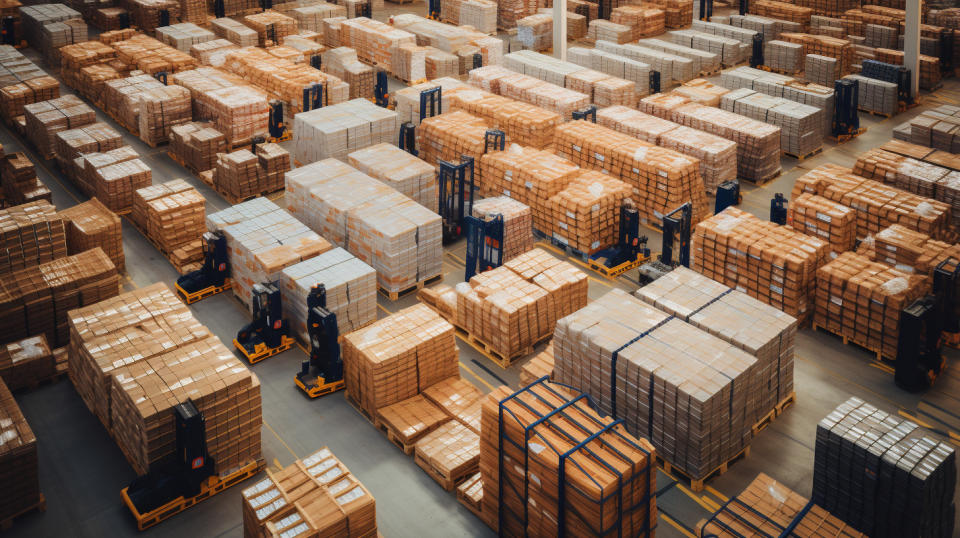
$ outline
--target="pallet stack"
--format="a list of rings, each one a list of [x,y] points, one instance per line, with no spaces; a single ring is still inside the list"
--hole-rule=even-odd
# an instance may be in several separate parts
[[[364,328],[346,335],[342,343],[345,382],[347,395],[369,417],[377,416],[378,410],[416,396],[429,387],[445,379],[458,376],[458,350],[455,340],[453,326],[426,305],[415,305],[399,311]]]
[[[152,184],[152,169],[139,158],[133,158],[98,168],[93,172],[92,183],[94,194],[100,201],[112,211],[119,214],[125,214],[131,210],[135,191]]]
[[[851,208],[823,197],[807,193],[803,193],[789,203],[787,222],[795,229],[810,236],[817,237],[829,243],[833,252],[839,254],[853,249],[856,242],[856,212]]]
[[[77,163],[77,159],[84,154],[114,150],[122,146],[123,142],[121,134],[106,123],[98,122],[81,127],[73,128],[57,132],[54,137],[54,148],[57,162],[60,168],[68,178],[77,183],[83,192],[90,194],[90,186],[83,183]]]
[[[395,294],[433,278],[441,273],[441,222],[438,215],[381,182],[335,159],[328,159],[295,169],[286,175],[286,203],[289,210],[314,231],[342,246],[377,270],[378,285],[384,290]]]
[[[191,46],[190,50],[190,54],[197,59],[200,64],[206,66],[220,67],[224,64],[227,54],[239,49],[239,47],[227,39],[218,38]]]
[[[352,152],[348,156],[349,164],[364,173],[378,180],[430,210],[438,207],[436,169],[424,161],[392,144],[382,143]]]
[[[87,40],[87,29],[81,18],[80,13],[62,4],[43,4],[19,7],[23,36],[31,47],[39,51],[43,57],[56,67],[56,51],[58,47],[73,43]]]
[[[211,27],[217,37],[229,40],[240,47],[258,46],[258,32],[236,20],[225,17],[211,20]]]
[[[217,160],[217,153],[226,153],[226,139],[222,133],[213,128],[209,122],[191,122],[172,127],[170,135],[170,153],[192,172],[196,174],[215,168]]]
[[[485,121],[462,111],[454,111],[425,119],[420,125],[416,133],[416,144],[419,149],[421,158],[428,163],[436,165],[439,160],[444,160],[458,165],[461,161],[461,156],[466,156],[474,158],[475,165],[485,153],[485,135],[489,128]]]
[[[397,113],[377,106],[366,99],[355,99],[346,102],[296,114],[294,122],[294,157],[299,164],[307,164],[330,158],[344,158],[351,152],[381,143],[395,143],[398,130]]]
[[[563,118],[570,118],[574,112],[588,107],[591,99],[589,95],[566,88],[561,85],[546,82],[536,77],[523,74],[497,66],[489,66],[470,71],[470,84],[505,97],[526,102],[558,114]],[[619,97],[627,103],[632,102],[634,97],[631,92]]]
[[[814,54],[806,54],[804,66],[804,77],[810,82],[824,86],[828,86],[840,76],[839,63],[836,58]]]
[[[69,330],[67,324],[67,312],[74,308],[94,303],[118,294],[119,280],[116,268],[100,248],[95,249],[8,273],[0,284],[3,292],[0,310],[5,315],[0,318],[0,329],[7,339],[16,340],[35,335],[43,334],[49,344],[56,348],[69,344]],[[56,275],[57,279],[50,279],[50,275]]]
[[[59,216],[63,218],[66,229],[67,241],[71,255],[100,247],[111,260],[119,272],[123,271],[125,266],[122,239],[122,221],[119,217],[96,199],[92,198],[88,201],[71,207],[59,212]]]
[[[371,494],[328,448],[323,448],[277,472],[268,470],[266,478],[242,491],[243,536],[294,536],[298,535],[317,536],[341,536],[351,538],[364,538],[377,535],[375,500]]]
[[[443,51],[434,47],[427,47],[427,52],[425,60],[425,70],[426,78],[430,81],[446,77],[457,77],[460,72],[460,59],[455,55]]]
[[[175,85],[169,85],[147,91],[140,95],[139,136],[147,145],[153,147],[169,141],[171,129],[176,126],[190,122],[192,118],[191,97],[190,91],[183,87]]]
[[[323,35],[323,20],[332,17],[346,17],[346,9],[344,6],[323,2],[312,5],[294,8],[287,14],[296,20],[299,31],[311,31]]]
[[[58,374],[53,353],[50,349],[44,336],[40,335],[0,345],[0,380],[12,391],[35,387],[42,383],[52,379]]]
[[[802,321],[813,312],[816,269],[826,262],[829,249],[827,242],[804,234],[787,227],[763,221],[752,215],[731,207],[697,225],[692,238],[693,269],[725,285],[744,290],[749,295]],[[763,256],[751,255],[755,252],[763,252]]]
[[[838,59],[840,74],[845,75],[851,72],[853,60],[853,46],[850,41],[827,36],[785,32],[781,34],[780,40],[803,45],[804,49],[803,55],[814,54]]]
[[[689,27],[693,18],[693,0],[650,0],[649,5],[665,11],[665,27],[668,29],[679,29]]]
[[[38,507],[45,510],[45,502],[40,490],[38,468],[38,456],[36,438],[4,380],[0,380],[0,436],[4,441],[0,448],[0,475],[5,485],[0,496],[0,520],[10,524],[14,517]]]
[[[503,219],[503,231],[502,260],[506,262],[532,249],[534,240],[532,232],[533,228],[533,221],[531,208],[525,204],[507,196],[497,196],[475,201],[472,207],[472,216],[488,221],[500,215]]]
[[[951,258],[960,260],[960,244],[954,244],[932,239],[927,235],[909,229],[899,225],[893,225],[882,230],[869,239],[862,242],[856,252],[863,255],[876,262],[884,263],[902,270],[908,267],[913,269],[915,273],[929,276],[932,282],[934,272],[939,264]]]
[[[759,0],[750,4],[750,13],[775,19],[798,23],[805,28],[809,27],[811,18],[813,11],[811,8],[775,0]]]
[[[771,40],[764,43],[764,64],[772,69],[793,74],[800,72],[804,70],[804,50],[802,45],[778,40]]]
[[[41,200],[0,210],[0,274],[15,271],[49,262],[67,255],[66,231],[62,216],[58,214],[55,207],[47,201]]]
[[[157,28],[156,33],[158,39],[163,43],[171,46],[183,52],[189,52],[192,46],[213,40],[217,37],[214,33],[191,22],[185,22]]]
[[[665,31],[665,14],[663,10],[649,7],[644,7],[632,5],[625,5],[614,8],[610,14],[610,22],[628,26],[632,29],[632,40],[651,37],[663,34]]]
[[[655,450],[647,440],[634,437],[621,425],[610,426],[610,417],[599,416],[583,399],[576,400],[566,388],[543,381],[515,393],[506,387],[497,388],[482,400],[480,467],[482,482],[481,518],[493,529],[504,535],[557,536],[565,529],[578,536],[602,536],[609,532],[645,537],[653,536],[657,516]],[[595,439],[597,443],[589,448],[571,439]],[[523,442],[527,435],[537,436],[537,444]],[[588,474],[571,470],[591,468]]]
[[[61,72],[64,83],[87,97],[95,100],[98,96],[88,91],[92,88],[82,87],[80,76],[81,69],[91,66],[107,64],[116,59],[117,53],[112,47],[99,41],[85,41],[64,46],[59,49]]]
[[[545,51],[552,48],[553,42],[553,19],[551,15],[535,13],[527,16],[517,21],[517,39],[526,50]]]
[[[700,172],[708,194],[714,194],[719,184],[725,181],[736,179],[737,169],[737,144],[719,136],[680,125],[627,107],[617,106],[598,111],[597,122],[603,126],[635,137],[643,141],[673,150],[698,160],[700,165]]]
[[[140,96],[147,91],[164,87],[160,81],[147,74],[140,74],[127,77],[109,80],[104,83],[102,101],[104,111],[124,127],[132,132],[137,132],[139,126]]]
[[[59,82],[53,78],[45,75],[30,78],[21,82],[6,85],[0,91],[0,115],[9,125],[15,123],[18,117],[22,116],[24,105],[60,98]]]
[[[944,237],[950,226],[950,206],[943,202],[920,196],[853,174],[850,169],[827,163],[797,178],[795,183],[792,198],[804,193],[816,194],[856,209],[857,238],[861,239],[893,224],[900,224],[939,239]]]
[[[960,107],[948,105],[942,105],[934,109],[925,111],[894,129],[894,137],[918,145],[930,147],[952,153],[960,152],[960,138],[957,134],[960,129],[956,128],[960,123]]]
[[[950,227],[956,227],[960,221],[960,172],[928,162],[922,161],[879,148],[876,148],[860,155],[853,167],[853,172],[860,176],[878,181],[918,195],[936,199],[951,206]]]
[[[472,86],[465,86],[447,91],[443,96],[452,110],[461,110],[480,119],[491,128],[504,131],[508,142],[536,148],[548,148],[553,144],[554,130],[563,120],[562,116],[556,112],[525,102],[493,94]]]
[[[243,304],[252,309],[252,288],[256,284],[280,280],[283,269],[316,256],[333,248],[329,241],[313,232],[302,223],[275,204],[264,198],[257,198],[207,216],[207,228],[211,231],[222,231],[227,238],[233,293]]]
[[[941,85],[942,75],[939,58],[925,55],[919,55],[919,68],[920,72],[919,81],[920,88],[931,91],[937,89]],[[876,59],[881,62],[898,65],[903,65],[904,61],[904,55],[903,51],[878,48],[876,51]]]
[[[948,536],[955,534],[955,517],[954,488],[956,476],[956,451],[954,446],[928,433],[913,422],[883,411],[857,398],[850,398],[825,417],[817,426],[812,501],[830,511],[842,520],[870,536],[887,537],[915,535]],[[873,443],[873,439],[884,439],[883,443]]]
[[[498,0],[497,25],[498,28],[509,29],[516,27],[519,20],[535,12],[539,6],[537,3],[530,0]]]
[[[11,154],[4,155],[0,161],[0,178],[4,199],[14,206],[42,200],[52,203],[52,193],[38,178],[34,166],[25,153],[19,152]]]
[[[323,52],[322,57],[323,71],[340,79],[349,84],[349,99],[364,98],[370,98],[374,97],[375,72],[373,68],[359,61],[355,50],[345,47],[340,47]]]
[[[245,16],[244,21],[246,25],[256,31],[258,36],[258,46],[265,47],[279,45],[285,36],[297,34],[297,21],[291,17],[275,11],[268,10],[260,13]]]
[[[469,26],[484,34],[497,34],[497,13],[498,7],[497,2],[486,0],[444,0],[441,4],[441,15],[443,19],[459,26]]]
[[[254,153],[247,149],[243,149],[229,153],[218,153],[216,164],[211,173],[212,186],[230,200],[243,201],[253,197],[283,190],[283,176],[292,166],[289,153],[277,143],[258,144]]]
[[[495,36],[489,35],[479,27],[453,26],[412,14],[396,14],[392,19],[393,26],[415,35],[418,42],[428,45],[457,56],[461,59],[461,65],[460,74],[466,74],[473,66],[473,60],[474,54],[481,53],[482,65],[498,65],[502,63],[505,42]]]
[[[153,38],[140,34],[135,34],[130,38],[112,43],[118,54],[118,58],[130,67],[134,66],[148,74],[154,75],[160,72],[175,73],[196,68],[197,64],[196,59],[186,53],[164,44]]]
[[[552,216],[549,230],[544,231],[561,244],[582,253],[592,254],[607,247],[615,245],[619,239],[620,208],[631,198],[632,190],[628,184],[601,172],[592,170],[584,170],[556,195],[548,200],[549,208]]]
[[[725,71],[721,78],[721,85],[731,89],[746,88],[775,97],[780,97],[798,103],[811,106],[821,110],[822,114],[823,133],[831,133],[835,106],[834,79],[830,78],[826,86],[802,81],[789,76],[767,72],[757,69],[743,66],[738,68]],[[860,99],[864,100],[864,92],[860,91]]]
[[[226,137],[228,149],[249,144],[252,139],[267,132],[269,112],[268,100],[265,93],[232,76],[212,68],[201,68],[193,70],[177,73],[171,77],[171,82],[185,87],[190,90],[193,101],[193,117],[212,120],[214,128]]]
[[[170,259],[176,269],[182,274],[192,265],[202,261],[203,257],[202,235],[206,231],[205,220],[205,199],[199,192],[182,179],[172,181],[140,189],[136,191],[130,218],[138,228],[142,232]]]
[[[608,173],[629,185],[632,190],[630,197],[637,206],[641,222],[660,227],[661,217],[687,201],[693,205],[692,223],[696,223],[705,218],[707,211],[705,189],[697,161],[675,151],[655,146],[599,125],[582,120],[564,124],[556,129],[555,151],[581,167]]]
[[[127,10],[130,16],[130,24],[142,32],[152,35],[158,27],[162,26],[164,21],[161,12],[167,12],[167,21],[178,21],[180,16],[180,2],[176,0],[121,0],[121,6]]]
[[[67,95],[56,99],[29,104],[24,106],[24,112],[27,138],[33,143],[42,157],[48,159],[53,157],[55,152],[56,133],[64,130],[76,128],[95,123],[95,111],[74,95]]]
[[[389,69],[392,64],[391,59],[394,50],[404,44],[417,45],[416,36],[406,31],[395,28],[382,22],[362,17],[344,20],[340,25],[340,45],[355,48],[360,59],[375,66],[381,66]]]
[[[725,110],[779,127],[781,136],[780,146],[783,152],[798,158],[807,156],[821,149],[825,135],[823,128],[823,111],[815,107],[794,102],[784,98],[771,96],[741,87],[726,94],[721,97],[720,107]]]
[[[307,298],[312,288],[322,284],[326,291],[326,309],[336,316],[339,334],[345,334],[364,327],[377,319],[377,297],[376,272],[368,265],[341,248],[337,247],[284,269],[280,282],[285,317],[290,320],[293,333],[307,348],[311,346],[307,322]]]

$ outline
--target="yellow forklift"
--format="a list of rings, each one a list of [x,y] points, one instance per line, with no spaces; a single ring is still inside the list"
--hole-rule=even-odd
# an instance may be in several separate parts
[[[281,296],[279,289],[272,283],[254,284],[253,291],[253,321],[242,328],[233,341],[234,345],[247,359],[252,365],[289,349],[296,343],[289,335],[289,323],[282,316],[282,309]]]
[[[204,260],[202,267],[178,278],[175,284],[175,288],[182,299],[186,304],[191,304],[231,288],[230,269],[227,253],[226,238],[222,232],[207,232],[202,235]]]
[[[307,328],[310,342],[309,359],[302,362],[301,370],[294,378],[297,387],[312,399],[343,389],[345,385],[343,378],[343,365],[338,341],[339,335],[336,315],[326,309],[326,294],[324,285],[320,284],[312,288],[307,298]]]

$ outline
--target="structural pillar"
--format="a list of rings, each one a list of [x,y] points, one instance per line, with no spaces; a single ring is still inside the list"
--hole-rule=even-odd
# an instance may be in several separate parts
[[[911,96],[918,97],[919,87],[920,66],[919,64],[921,11],[920,4],[921,0],[906,0],[904,42],[904,66],[910,70],[911,79],[910,84]]]
[[[553,44],[554,56],[562,60],[566,61],[567,31],[567,18],[566,16],[567,4],[566,0],[553,0]]]

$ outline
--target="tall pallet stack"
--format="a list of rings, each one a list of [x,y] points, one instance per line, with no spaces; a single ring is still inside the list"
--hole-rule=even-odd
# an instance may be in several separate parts
[[[189,90],[180,86],[170,85],[144,92],[140,97],[139,136],[142,140],[152,147],[169,141],[171,129],[176,126],[189,122],[192,118],[191,97]]]
[[[327,159],[294,170],[286,175],[286,207],[313,230],[347,250],[376,269],[379,286],[387,292],[398,293],[420,283],[433,278],[441,273],[441,222],[438,215],[377,180],[339,161]]]
[[[60,98],[59,83],[55,78],[40,73],[32,75],[26,74],[22,80],[19,74],[0,90],[0,115],[9,124],[13,124],[18,117],[23,115],[23,107],[28,104]],[[6,70],[8,74],[13,74],[0,62],[0,72]]]
[[[824,85],[828,85],[840,77],[840,65],[836,58],[814,54],[806,54],[804,66],[804,75],[807,80],[816,84]]]
[[[247,149],[243,149],[229,153],[217,153],[217,160],[210,176],[215,189],[232,200],[244,201],[252,197],[275,192],[283,189],[283,175],[292,168],[290,154],[277,143],[257,144],[256,154]]]
[[[14,391],[25,388],[31,388],[51,379],[57,374],[57,364],[44,335],[40,335],[0,345],[0,378],[10,390]]]
[[[48,159],[54,157],[56,138],[56,133],[65,130],[80,127],[94,123],[96,119],[94,110],[77,97],[73,95],[67,95],[56,99],[25,105],[24,110],[27,138],[33,143],[41,157]]]
[[[469,26],[485,34],[497,34],[497,13],[498,7],[497,2],[486,0],[444,0],[441,4],[441,18],[459,26]]]
[[[781,33],[780,40],[804,45],[804,54],[815,54],[838,59],[840,74],[845,75],[851,72],[853,60],[853,46],[850,41],[827,36],[798,33]]]
[[[597,122],[603,126],[635,137],[643,141],[673,150],[698,160],[700,165],[700,173],[708,194],[714,194],[719,183],[737,178],[737,144],[719,136],[687,127],[622,106],[616,106],[598,111]]]
[[[571,118],[573,112],[586,108],[590,103],[590,96],[540,79],[496,66],[490,66],[471,71],[469,81],[473,85],[500,95],[514,99],[521,100],[556,113],[563,118]]]
[[[132,158],[98,168],[92,174],[92,183],[96,197],[111,210],[120,215],[131,211],[135,190],[152,185],[152,169],[139,158]]]
[[[84,183],[80,177],[80,171],[77,165],[77,159],[84,154],[110,151],[121,147],[123,143],[121,134],[106,123],[98,122],[81,127],[73,128],[57,132],[54,137],[54,149],[58,165],[67,177],[79,185],[82,191],[88,194],[91,192],[91,186]]]
[[[189,88],[193,101],[193,117],[212,119],[214,128],[223,133],[230,148],[248,144],[255,136],[266,133],[269,113],[267,96],[264,92],[249,85],[241,79],[212,68],[201,68],[174,74],[171,82]]]
[[[103,95],[101,100],[104,111],[120,124],[132,132],[136,132],[139,127],[140,97],[147,91],[164,87],[160,81],[147,74],[140,74],[106,81],[103,86]]]
[[[580,120],[575,122],[569,122],[557,128],[556,133],[555,149],[558,154],[583,167],[608,173],[629,185],[632,190],[630,197],[637,204],[641,221],[659,227],[662,216],[688,201],[693,205],[692,222],[696,223],[706,217],[707,209],[705,189],[697,161],[675,151],[658,147],[599,125]]]
[[[458,376],[458,350],[455,340],[453,326],[427,306],[420,304],[401,310],[364,328],[346,335],[342,343],[345,382],[347,395],[369,416],[377,416],[378,410],[415,397],[427,388],[445,379]]]
[[[774,0],[759,0],[750,4],[750,13],[775,19],[799,23],[805,28],[809,26],[813,10],[808,7],[804,7],[786,2]]]
[[[392,144],[382,143],[352,152],[348,156],[349,164],[364,173],[380,181],[432,211],[438,207],[438,191],[435,167]]]
[[[200,64],[206,66],[221,67],[224,62],[228,53],[238,50],[240,48],[230,41],[222,38],[219,38],[197,44],[190,47],[190,54],[197,59]]]
[[[111,260],[116,267],[118,271],[124,271],[125,261],[122,240],[122,220],[94,197],[89,201],[70,207],[58,213],[65,223],[70,255],[100,247]]]
[[[831,133],[835,106],[834,83],[835,78],[829,78],[825,85],[801,81],[789,76],[767,72],[757,69],[743,66],[735,69],[725,71],[721,78],[721,86],[732,89],[745,88],[775,97],[780,97],[795,102],[811,106],[820,110],[823,124],[822,133]],[[864,92],[860,91],[860,99],[864,101]],[[835,65],[835,60],[827,59]],[[834,75],[824,75],[830,77]]]
[[[630,5],[626,5],[614,8],[610,14],[610,21],[614,23],[621,24],[631,27],[633,39],[641,39],[656,36],[664,33],[665,29],[665,15],[664,11],[660,9]]]
[[[347,102],[296,114],[294,121],[294,157],[298,164],[307,164],[330,158],[344,158],[353,151],[381,143],[395,143],[398,129],[396,112],[383,109],[365,99],[355,99]]]
[[[536,148],[547,148],[553,144],[554,130],[563,121],[563,117],[555,111],[548,110],[529,103],[497,95],[469,86],[463,86],[446,92],[444,96],[452,110],[461,110],[483,120],[490,128],[504,131],[508,142]]]
[[[82,69],[90,66],[108,64],[118,56],[115,49],[98,41],[84,41],[59,48],[61,71],[64,83],[92,100],[96,101],[100,97],[91,92],[91,88],[85,88],[81,83],[80,73]]]
[[[226,39],[234,43],[240,47],[254,46],[258,45],[258,32],[236,20],[227,17],[215,19],[211,23],[211,27],[217,37]]]
[[[462,26],[458,27],[431,20],[412,14],[398,14],[391,19],[394,27],[402,29],[415,35],[418,42],[435,47],[445,52],[458,56],[461,60],[460,74],[466,74],[473,66],[473,55],[477,53],[481,54],[482,66],[502,64],[504,48],[504,43],[501,39],[470,27]]]
[[[489,127],[485,121],[462,111],[453,111],[443,114],[428,118],[421,122],[416,134],[416,143],[422,159],[431,164],[437,165],[439,160],[444,160],[458,165],[461,161],[461,156],[474,157],[475,164],[485,154],[485,135]]]
[[[266,478],[242,491],[243,537],[306,535],[311,536],[341,536],[351,538],[366,538],[377,535],[376,511],[374,497],[329,449],[323,448],[279,471],[268,470]]]
[[[4,314],[0,319],[0,329],[7,339],[16,340],[42,333],[54,348],[69,344],[69,332],[67,324],[67,313],[70,309],[94,303],[118,294],[119,280],[116,268],[100,248],[8,273],[0,284],[3,293],[0,308]],[[51,279],[54,274],[57,278]]]
[[[545,231],[556,241],[579,252],[592,254],[607,247],[615,245],[619,240],[620,209],[624,204],[631,205],[632,187],[624,182],[601,172],[593,170],[585,170],[570,181],[564,189],[548,200],[549,210],[552,216],[549,229]]]
[[[537,3],[530,0],[498,0],[497,27],[504,29],[511,29],[517,26],[518,21],[524,17],[536,12],[537,8],[539,7]]]
[[[287,14],[296,20],[298,29],[302,31],[311,31],[323,35],[323,30],[322,21],[327,18],[334,17],[346,17],[346,8],[343,6],[324,2],[318,4],[294,8]]]
[[[384,67],[389,69],[392,64],[391,55],[396,48],[405,44],[417,45],[417,37],[406,31],[397,29],[384,23],[363,17],[343,21],[340,26],[341,33],[340,37],[341,45],[350,47],[356,50],[360,59],[373,65]]]
[[[553,19],[551,15],[535,13],[527,16],[517,21],[517,39],[526,50],[544,51],[552,48],[553,26]]]
[[[502,259],[505,263],[518,256],[527,252],[533,248],[533,222],[531,208],[525,204],[507,196],[496,196],[474,201],[472,208],[472,215],[482,220],[491,220],[499,216],[503,218],[503,229]]]
[[[554,337],[555,364],[553,377],[556,381],[588,393],[596,403],[599,413],[621,419],[630,435],[647,437],[660,456],[694,480],[702,479],[747,449],[753,436],[752,427],[761,415],[760,394],[755,388],[760,384],[760,362],[742,350],[683,321],[660,311],[615,288],[575,313],[558,321]],[[688,400],[690,407],[676,408],[667,402]]]
[[[162,12],[167,12],[167,21],[178,21],[180,14],[180,2],[176,0],[120,0],[121,7],[126,8],[130,16],[130,24],[146,34],[151,34],[164,23]]]
[[[341,79],[349,85],[349,99],[374,97],[375,72],[373,68],[359,61],[355,50],[345,47],[339,47],[322,53],[322,63],[324,72]]]
[[[798,232],[790,228],[763,221],[752,215],[735,208],[727,209],[697,225],[692,240],[693,269],[725,285],[744,290],[749,295],[803,321],[813,312],[816,269],[826,262],[829,249],[828,242]]]
[[[216,37],[214,33],[191,22],[186,22],[160,27],[156,29],[157,38],[162,42],[184,52],[189,52],[192,46],[198,44],[213,40]]]
[[[223,231],[227,241],[234,295],[245,305],[252,309],[252,289],[255,284],[280,280],[283,269],[328,251],[333,247],[324,237],[319,236],[274,203],[262,198],[257,198],[207,216],[207,228],[212,231]]]
[[[202,235],[206,231],[205,220],[205,199],[201,194],[184,180],[179,179],[140,189],[136,191],[130,216],[135,225],[151,239],[171,261],[178,272],[183,273],[192,265],[202,261],[203,255]]]
[[[649,5],[654,6],[664,11],[665,15],[665,26],[669,29],[679,29],[689,27],[693,18],[693,0],[650,0]]]
[[[939,239],[948,232],[950,219],[950,207],[945,203],[913,194],[879,182],[854,175],[850,169],[827,163],[797,178],[794,186],[792,198],[804,193],[816,194],[855,209],[857,216],[857,238],[862,239],[892,224],[900,224]]]
[[[52,192],[39,180],[34,166],[25,153],[19,152],[11,154],[4,155],[0,161],[0,176],[4,197],[11,205],[16,206],[36,201],[45,200],[52,203]]]
[[[803,193],[789,203],[787,222],[795,229],[804,233],[828,242],[833,252],[839,254],[853,249],[856,242],[856,212],[851,208],[823,197],[807,193]]]
[[[770,96],[741,87],[722,96],[720,105],[722,109],[761,121],[780,128],[782,151],[796,157],[804,157],[822,148],[825,135],[823,128],[823,111],[815,107],[794,102],[784,98]]]
[[[655,450],[646,439],[634,437],[621,425],[611,425],[611,419],[594,412],[584,398],[576,398],[564,388],[543,381],[514,393],[506,387],[497,388],[482,400],[480,467],[483,487],[481,518],[500,535],[558,536],[566,532],[580,536],[597,537],[612,532],[624,535],[647,537],[654,536],[657,515]],[[538,438],[536,445],[523,441],[530,436]],[[577,440],[594,439],[589,448]]]
[[[323,284],[326,291],[326,309],[335,315],[340,334],[346,334],[369,324],[377,319],[377,297],[376,272],[368,265],[341,248],[337,247],[284,269],[280,282],[285,316],[291,321],[293,332],[308,348],[311,344],[307,322],[307,298],[313,287]]]
[[[59,65],[56,61],[56,51],[58,47],[73,43],[87,40],[87,29],[81,18],[80,13],[62,4],[42,4],[19,7],[20,16],[24,37],[31,47],[39,51],[54,66]]]
[[[196,174],[212,169],[217,164],[217,154],[226,152],[226,139],[223,134],[212,127],[210,123],[190,122],[171,128],[170,137],[170,153],[180,160],[190,170]]]
[[[955,446],[929,434],[915,423],[883,411],[857,398],[850,398],[825,417],[817,426],[812,501],[830,511],[842,520],[870,536],[887,537],[915,535],[948,536],[955,534],[955,512],[954,493],[957,468]],[[872,442],[879,438],[884,442]]]
[[[49,262],[67,255],[66,231],[62,216],[58,214],[55,207],[47,201],[43,200],[0,210],[0,265],[0,273],[15,271]]]
[[[43,496],[40,492],[39,477],[39,461],[36,438],[9,389],[4,382],[0,379],[0,436],[4,441],[0,448],[0,477],[5,485],[0,496],[0,520],[10,523],[14,517],[39,506],[45,507]]]
[[[174,73],[195,68],[197,64],[196,59],[189,54],[162,43],[154,38],[141,34],[135,34],[129,38],[110,44],[117,50],[118,58],[130,67],[134,66],[148,74],[154,75],[160,72]]]

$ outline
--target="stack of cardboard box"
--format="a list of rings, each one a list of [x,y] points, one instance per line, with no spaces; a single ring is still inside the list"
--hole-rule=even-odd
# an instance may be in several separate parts
[[[398,191],[428,209],[433,210],[438,207],[437,181],[435,168],[424,161],[392,144],[380,143],[348,154],[349,164]]]
[[[829,243],[833,252],[838,254],[853,249],[856,242],[856,212],[849,207],[814,194],[804,193],[790,201],[789,205],[787,222],[795,229],[811,236],[820,238]]]
[[[31,388],[51,379],[57,374],[56,365],[53,353],[47,343],[45,336],[40,335],[0,345],[0,377],[9,389],[14,391],[24,388]]]
[[[111,259],[118,271],[123,271],[125,266],[122,238],[122,220],[94,197],[88,201],[71,207],[60,212],[59,216],[63,218],[67,233],[67,242],[70,254],[75,254],[98,247]]]
[[[52,192],[39,180],[34,166],[25,153],[18,152],[12,154],[4,155],[0,161],[0,176],[4,197],[10,204],[15,206],[41,200],[52,201]]]
[[[63,218],[48,201],[41,200],[0,210],[0,274],[42,264],[67,255],[66,233]]]
[[[398,128],[397,113],[377,106],[366,99],[354,99],[346,102],[299,113],[295,116],[293,131],[294,156],[298,163],[307,164],[332,157],[343,158],[353,151],[380,143],[396,143]]]
[[[205,220],[205,199],[200,193],[184,180],[179,179],[136,190],[130,218],[138,228],[150,238],[168,257],[179,272],[183,273],[187,266],[202,261],[203,254],[202,235],[206,231]]]
[[[40,490],[38,468],[39,461],[35,436],[6,384],[0,379],[0,436],[4,441],[0,448],[0,479],[5,485],[0,496],[0,518],[11,523],[13,518],[39,505],[44,506],[44,500]]]
[[[171,82],[184,86],[190,90],[193,101],[193,117],[213,120],[214,128],[225,135],[229,148],[247,144],[256,136],[267,133],[269,110],[266,93],[252,86],[238,77],[234,77],[212,68],[201,68],[178,73],[171,77]]]
[[[483,120],[490,128],[504,131],[507,141],[531,147],[545,149],[552,145],[555,127],[564,121],[558,113],[521,101],[493,94],[484,90],[468,86],[446,91],[443,96],[448,102],[451,110],[461,110]]]
[[[49,159],[55,155],[56,133],[65,130],[77,128],[94,123],[96,119],[94,111],[79,98],[73,95],[68,95],[54,99],[25,105],[24,110],[27,137],[37,149],[41,157]]]
[[[217,154],[226,152],[226,139],[223,134],[212,127],[210,123],[190,122],[172,128],[170,134],[170,153],[183,162],[188,169],[196,174],[212,169],[217,164]]]

